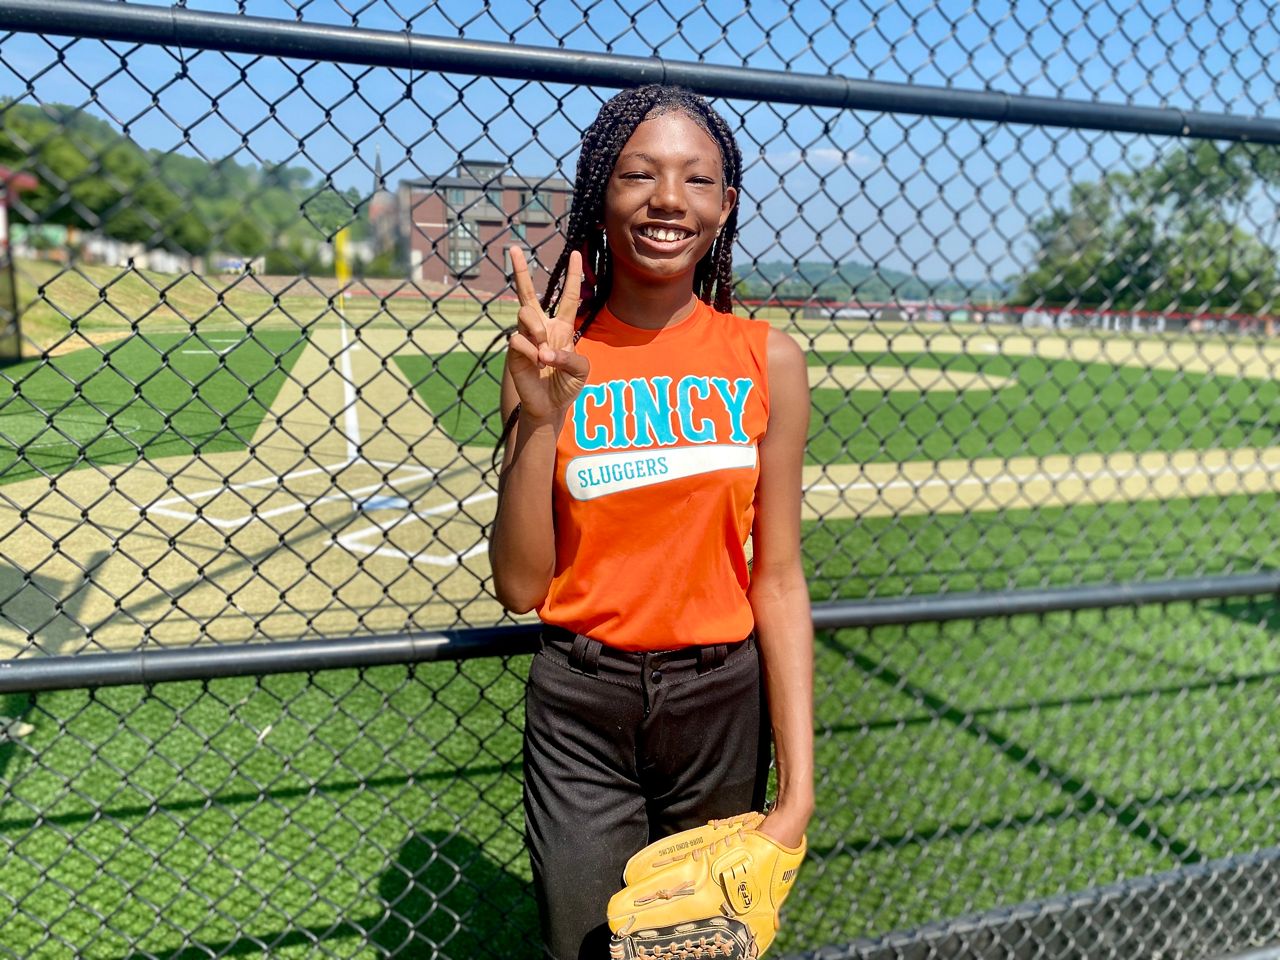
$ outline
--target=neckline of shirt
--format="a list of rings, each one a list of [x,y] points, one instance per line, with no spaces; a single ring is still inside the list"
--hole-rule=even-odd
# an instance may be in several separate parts
[[[699,298],[695,298],[693,309],[688,316],[677,322],[658,328],[642,328],[627,323],[616,316],[606,305],[602,307],[596,318],[588,329],[589,334],[594,327],[607,334],[611,340],[623,340],[630,345],[641,345],[659,342],[666,343],[697,327],[711,312],[711,307]]]

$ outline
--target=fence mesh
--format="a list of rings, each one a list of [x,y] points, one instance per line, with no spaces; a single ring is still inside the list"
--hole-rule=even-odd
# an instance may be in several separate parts
[[[35,179],[5,195],[21,358],[0,368],[0,657],[10,659],[216,644],[336,638],[511,623],[492,596],[484,534],[494,509],[500,331],[515,319],[503,248],[527,246],[540,288],[570,202],[578,138],[609,89],[0,31],[0,167]],[[744,154],[737,308],[791,333],[807,350],[813,406],[805,471],[803,553],[815,602],[1274,571],[1280,542],[1280,365],[1276,147],[719,99]],[[523,657],[0,697],[0,952],[16,956],[526,956],[532,925],[518,803]],[[1266,746],[1274,679],[1275,600],[1239,600],[839,631],[819,636],[819,802],[804,885],[790,904],[782,952],[860,941],[938,921],[1274,847],[1276,766]],[[1263,8],[1055,4],[1042,7],[717,4],[338,4],[239,3],[244,16],[935,86],[940,96],[975,90],[1264,117],[1275,109],[1277,28]],[[1280,937],[1253,919],[1221,951]],[[355,280],[334,277],[337,233],[344,230]],[[1064,958],[1082,953],[1032,937],[1030,950]]]
[[[520,730],[526,657],[12,696],[6,709],[34,729],[0,746],[4,804],[3,952],[15,957],[377,956],[536,957],[520,801]],[[1277,688],[1275,601],[1238,600],[831,631],[818,634],[817,729],[820,813],[810,833],[811,858],[788,905],[778,953],[852,942],[1004,906],[1080,892],[1098,885],[1189,868],[1279,845],[1272,715]],[[1261,942],[1280,935],[1280,921],[1250,873],[1234,870],[1246,893],[1219,903],[1215,883],[1192,884],[1182,906],[1152,920],[1132,889],[1092,926],[1127,926],[1177,944],[1191,925],[1219,923],[1221,947]],[[1027,956],[1097,957],[1085,936],[1077,943],[1026,942]],[[925,949],[910,956],[1023,956],[984,952],[972,937],[965,952]],[[947,928],[964,943],[965,924]],[[887,947],[867,956],[902,956]],[[1047,906],[1028,918],[1055,917]]]

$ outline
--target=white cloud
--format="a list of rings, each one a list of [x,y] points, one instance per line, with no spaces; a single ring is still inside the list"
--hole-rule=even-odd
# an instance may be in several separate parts
[[[833,147],[815,147],[809,148],[765,153],[759,156],[776,169],[783,170],[802,164],[817,170],[825,170],[841,166],[850,167],[866,167],[873,164],[873,158],[853,150],[843,150]]]

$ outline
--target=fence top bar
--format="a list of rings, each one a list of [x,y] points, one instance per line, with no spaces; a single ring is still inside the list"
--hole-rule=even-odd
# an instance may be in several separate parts
[[[415,36],[410,33],[294,22],[275,19],[99,0],[5,0],[0,5],[0,29],[305,59],[615,88],[658,82],[684,85],[707,95],[749,100],[1009,123],[1276,144],[1280,144],[1280,120],[1165,108],[1050,98],[847,78],[480,41]]]
[[[315,671],[529,653],[536,649],[539,624],[533,624],[415,634],[398,634],[340,639],[216,645],[84,654],[43,658],[35,657],[0,661],[0,693],[44,691]]]
[[[222,678],[528,654],[537,650],[540,623],[522,624],[416,634],[397,634],[341,639],[217,645],[0,660],[0,694]],[[812,611],[816,630],[963,619],[1201,599],[1280,593],[1280,571],[1261,574],[1193,578],[1146,583],[1125,583],[1051,589],[910,597],[817,604]]]
[[[814,626],[818,629],[830,629],[944,621],[1065,611],[1280,593],[1280,570],[1262,573],[1222,576],[1207,576],[1148,582],[1110,583],[1053,588],[895,597],[856,601],[842,601],[814,606],[813,613]]]

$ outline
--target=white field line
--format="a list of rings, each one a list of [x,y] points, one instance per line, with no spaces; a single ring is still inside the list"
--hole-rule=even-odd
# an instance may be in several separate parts
[[[182,349],[181,353],[185,354],[224,355],[232,350],[244,340],[240,339],[226,339],[204,338],[204,341],[210,344],[218,344],[220,343],[232,345],[220,350],[212,350],[200,348]]]
[[[351,359],[351,352],[347,325],[344,317],[340,313],[339,318],[342,344],[341,359],[341,367],[344,384],[344,432],[347,443],[347,463],[353,463],[359,458],[360,436],[357,403]]]
[[[158,501],[147,509],[148,513],[184,520],[201,520],[221,529],[238,527],[256,519],[265,519],[305,509],[315,504],[336,501],[350,501],[365,493],[369,493],[387,486],[388,480],[358,488],[324,495],[265,511],[247,510],[241,515],[230,518],[219,518],[188,510],[170,509],[175,504],[196,504],[222,493],[267,486],[281,486],[290,480],[322,473],[332,473],[346,468],[350,463],[340,463],[294,471],[280,476],[268,476],[254,480],[208,488],[188,494],[181,494]],[[411,482],[435,478],[438,472],[422,467],[410,467],[386,461],[373,461],[374,466],[410,471],[405,479]]]
[[[244,342],[244,339],[239,339],[229,340],[224,337],[219,338],[211,337],[205,337],[205,343],[228,343],[233,345],[224,349],[209,349],[199,348],[183,349],[182,353],[216,353],[219,357],[231,352]]]
[[[438,557],[422,553],[410,554],[393,547],[371,547],[363,546],[357,547],[341,544],[349,549],[358,549],[366,555],[376,555],[387,556],[419,564],[447,567],[459,566],[461,562],[487,550],[488,540],[480,540],[477,545],[463,554]]]
[[[1280,463],[1274,466],[1263,463],[1250,465],[1227,464],[1219,466],[1197,465],[1187,469],[1180,469],[1176,467],[1120,469],[1101,468],[1094,470],[1070,469],[1024,473],[1005,472],[988,475],[967,475],[950,478],[932,476],[923,480],[903,479],[880,483],[861,481],[845,483],[816,483],[803,487],[803,493],[817,492],[880,491],[895,489],[925,490],[934,487],[956,489],[974,485],[988,486],[1003,482],[1022,484],[1041,482],[1051,483],[1069,480],[1086,482],[1098,479],[1120,479],[1139,476],[1150,478],[1169,476],[1181,479],[1200,476],[1263,474],[1269,476],[1280,476]]]
[[[485,491],[460,500],[437,505],[424,510],[404,513],[384,525],[370,517],[370,525],[359,531],[342,535],[335,539],[328,540],[327,545],[337,544],[347,549],[367,554],[389,556],[418,563],[440,566],[456,566],[462,561],[487,550],[488,540],[483,538],[462,554],[435,556],[423,553],[411,554],[391,546],[375,546],[364,542],[378,534],[383,534],[401,524],[421,522],[428,516],[455,511],[466,505],[495,498],[497,494],[493,491]]]

